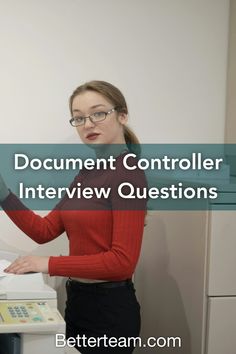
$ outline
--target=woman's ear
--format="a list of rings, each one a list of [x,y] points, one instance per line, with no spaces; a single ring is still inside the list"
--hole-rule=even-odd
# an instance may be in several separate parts
[[[128,115],[126,113],[120,112],[118,117],[118,121],[123,125],[125,125],[127,123],[128,119]]]

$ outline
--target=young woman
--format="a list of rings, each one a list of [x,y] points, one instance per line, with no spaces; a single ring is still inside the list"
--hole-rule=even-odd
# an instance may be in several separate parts
[[[20,274],[33,271],[68,277],[66,286],[67,290],[67,298],[65,314],[66,328],[66,336],[76,338],[84,336],[85,340],[78,342],[77,349],[82,353],[132,353],[134,348],[132,341],[128,341],[128,337],[138,337],[140,330],[140,307],[136,298],[132,278],[140,253],[145,217],[146,201],[142,199],[127,199],[119,197],[117,193],[117,188],[120,183],[129,181],[133,186],[146,187],[146,181],[143,171],[137,169],[133,170],[125,169],[122,162],[124,157],[129,151],[130,145],[139,143],[137,138],[127,126],[128,112],[127,105],[121,91],[109,83],[102,81],[91,81],[80,86],[75,90],[70,98],[71,123],[77,130],[82,142],[93,148],[98,156],[109,156],[111,151],[115,158],[115,169],[97,170],[90,170],[82,169],[73,182],[72,186],[80,182],[83,187],[94,185],[111,187],[111,194],[108,199],[93,198],[76,200],[76,208],[74,202],[66,197],[46,217],[41,217],[25,207],[17,197],[8,190],[2,178],[0,178],[0,199],[2,207],[15,224],[37,243],[46,243],[57,237],[66,231],[69,241],[69,256],[47,257],[29,256],[21,257],[12,263],[5,271],[11,273]],[[98,341],[90,347],[88,340],[93,336]],[[132,163],[138,162],[134,157]]]

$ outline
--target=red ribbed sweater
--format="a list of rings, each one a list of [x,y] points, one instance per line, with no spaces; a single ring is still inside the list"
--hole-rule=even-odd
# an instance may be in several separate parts
[[[116,170],[103,170],[81,171],[70,186],[75,187],[79,181],[82,187],[111,187],[111,193],[109,199],[96,199],[98,198],[73,200],[64,197],[60,203],[46,217],[41,217],[25,207],[19,199],[12,193],[2,202],[2,207],[14,223],[26,234],[37,243],[42,244],[53,240],[65,231],[69,241],[69,256],[50,256],[49,261],[49,266],[48,270],[50,275],[68,276],[91,279],[112,280],[123,280],[131,277],[135,269],[140,253],[145,217],[146,199],[124,199],[117,196],[117,189],[120,183],[129,182],[135,187],[146,187],[146,180],[143,171],[138,169],[130,171],[123,167],[123,154],[116,159]]]

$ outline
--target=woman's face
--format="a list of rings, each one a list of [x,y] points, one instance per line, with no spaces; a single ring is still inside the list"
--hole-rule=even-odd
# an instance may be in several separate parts
[[[124,144],[125,142],[123,128],[127,121],[127,115],[123,113],[119,113],[115,111],[106,116],[105,120],[99,122],[93,123],[90,119],[86,119],[84,125],[78,126],[76,128],[81,139],[85,144]],[[72,103],[72,113],[73,117],[84,116],[88,116],[96,112],[107,112],[114,108],[114,105],[99,93],[92,91],[85,91],[75,97]]]

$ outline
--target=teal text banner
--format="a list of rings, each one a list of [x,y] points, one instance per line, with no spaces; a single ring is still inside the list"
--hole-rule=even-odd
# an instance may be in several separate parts
[[[92,198],[107,200],[106,206],[112,207],[110,201],[114,191],[110,189],[109,179],[105,185],[101,184],[101,174],[112,177],[116,190],[118,198],[126,200],[125,206],[129,209],[129,201],[147,200],[147,210],[205,210],[209,209],[222,210],[236,210],[236,144],[147,144],[126,146],[122,145],[92,145],[88,146],[83,144],[0,144],[0,172],[8,187],[26,207],[35,210],[51,210],[58,207],[63,208],[61,201],[66,198],[76,200],[76,203],[72,203],[73,207],[85,205],[94,209],[94,204],[88,202]],[[82,183],[73,183],[73,181],[80,181],[80,177],[84,170],[87,176],[92,176],[91,185],[87,183],[84,189]],[[121,157],[126,179],[122,179],[117,169],[117,159]],[[140,171],[145,174],[146,186],[137,179],[133,178],[129,182],[129,176],[140,175]],[[79,199],[86,199],[86,204],[81,204]],[[135,203],[130,203],[131,209]]]

